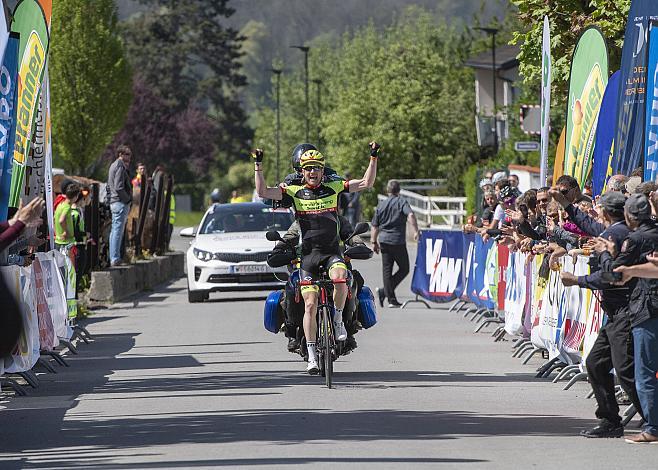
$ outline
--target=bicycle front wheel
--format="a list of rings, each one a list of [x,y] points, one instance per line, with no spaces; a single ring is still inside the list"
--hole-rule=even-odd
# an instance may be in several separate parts
[[[332,349],[331,334],[331,323],[329,310],[326,307],[322,309],[322,318],[324,350],[324,359],[325,381],[328,388],[332,389],[333,362],[331,347]]]

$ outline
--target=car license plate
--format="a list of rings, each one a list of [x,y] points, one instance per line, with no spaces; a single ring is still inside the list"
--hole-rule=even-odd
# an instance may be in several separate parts
[[[234,273],[239,274],[264,273],[267,272],[267,265],[237,265],[233,267]]]

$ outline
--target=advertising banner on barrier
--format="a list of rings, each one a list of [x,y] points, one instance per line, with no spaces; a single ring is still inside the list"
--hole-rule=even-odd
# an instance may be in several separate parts
[[[642,165],[644,141],[647,57],[646,41],[648,34],[649,22],[653,19],[658,19],[658,3],[654,0],[632,0],[625,31],[620,71],[620,79],[621,85],[619,91],[616,131],[612,167],[612,174],[620,174],[630,175],[632,171]]]
[[[70,329],[67,325],[67,303],[64,280],[60,272],[55,256],[56,252],[52,251],[47,253],[37,253],[36,256],[40,263],[43,273],[45,291],[44,291],[51,316],[54,330],[56,337],[65,338],[71,338]]]
[[[597,121],[603,96],[608,80],[608,54],[605,40],[599,29],[595,27],[588,27],[580,36],[573,55],[569,83],[569,91],[566,126],[566,148],[564,166],[564,174],[570,175],[576,178],[582,188],[590,176]]]
[[[412,291],[428,300],[436,302],[448,302],[460,297],[463,291],[463,233],[458,231],[422,230],[418,245],[418,253],[412,281]]]
[[[476,298],[480,307],[492,310],[496,308],[495,297],[492,297],[488,279],[488,264],[490,251],[494,251],[496,245],[494,241],[490,240],[485,243],[480,235],[475,237],[474,264],[472,270],[474,274],[474,281],[469,296]],[[495,273],[497,265],[493,267]]]
[[[560,278],[560,272],[570,272],[577,276],[589,274],[588,258],[579,256],[575,264],[570,256],[560,258],[560,270],[549,270],[547,255],[529,255],[518,252],[510,252],[505,245],[500,245],[492,241],[484,242],[481,237],[452,231],[422,231],[412,286],[412,291],[428,300],[443,302],[460,298],[472,302],[477,306],[498,310],[505,321],[505,331],[512,335],[523,335],[530,338],[534,346],[547,350],[551,359],[557,357],[570,364],[580,363],[589,352],[603,324],[605,316],[594,293],[590,290],[578,287],[564,287]]]
[[[27,161],[32,142],[32,133],[34,125],[36,111],[41,89],[43,74],[45,69],[49,44],[49,36],[48,27],[49,19],[41,5],[37,0],[23,0],[16,7],[12,24],[12,31],[20,33],[19,59],[18,72],[21,85],[18,89],[16,131],[9,207],[18,207],[19,198],[26,196],[24,188]],[[45,4],[52,4],[52,1],[44,1]]]
[[[531,330],[531,341],[537,347],[542,348],[547,350],[551,359],[556,358],[559,354],[557,344],[561,336],[562,324],[562,318],[560,314],[560,301],[563,291],[563,287],[558,272],[551,271],[542,295],[541,306],[537,325]]]
[[[32,285],[32,294],[35,301],[35,306],[38,320],[39,332],[40,349],[48,351],[56,347],[59,343],[54,333],[54,327],[46,296],[46,287],[47,279],[44,278],[44,274],[39,259],[36,257],[31,265]]]
[[[513,252],[509,254],[509,260],[506,272],[506,283],[504,309],[505,315],[505,330],[508,334],[517,335],[523,333],[523,316],[525,308],[526,298],[526,286],[527,282],[525,264],[526,266],[527,256],[519,252]]]
[[[618,98],[618,92],[620,84],[620,74],[617,70],[610,78],[605,90],[597,123],[594,149],[592,173],[592,188],[594,196],[599,196],[603,194],[607,178],[612,175],[612,160]]]
[[[5,372],[12,373],[29,371],[35,365],[40,355],[39,344],[39,326],[31,286],[31,276],[29,270],[15,266],[1,266],[0,272],[7,287],[11,291],[19,306],[23,321],[23,326],[16,349],[3,360]]]
[[[497,308],[500,312],[504,312],[505,306],[505,296],[507,281],[507,269],[509,261],[509,257],[510,253],[508,248],[504,245],[496,244],[497,250],[497,259],[496,257],[497,265]]]
[[[16,118],[15,107],[16,102],[18,54],[19,38],[18,33],[12,33],[9,39],[0,71],[0,221],[8,220],[8,208],[12,176],[13,152],[15,137],[15,122]]]
[[[647,66],[647,75],[645,121],[644,171],[644,181],[655,181],[658,176],[658,22],[652,21],[649,24],[649,40]]]
[[[475,243],[476,235],[463,233],[463,241],[462,256],[464,260],[464,263],[462,271],[462,283],[463,289],[460,297],[464,300],[470,301],[479,307],[480,303],[476,296],[471,296],[471,291],[473,290],[475,282],[474,259],[475,253]]]
[[[581,350],[582,343],[585,335],[587,314],[589,309],[589,305],[592,295],[590,289],[583,289],[576,286],[563,288],[563,297],[560,312],[562,319],[563,328],[562,337],[556,338],[558,347],[563,357],[569,357],[569,363],[576,363],[580,362]],[[563,271],[567,271],[577,276],[589,274],[589,267],[585,258],[579,257],[575,265],[570,257],[565,257],[563,261]]]
[[[551,65],[550,42],[550,28],[548,16],[544,16],[542,47],[542,72],[541,95],[541,119],[540,178],[541,186],[545,186],[547,182],[548,170],[548,155],[550,122],[551,94]]]

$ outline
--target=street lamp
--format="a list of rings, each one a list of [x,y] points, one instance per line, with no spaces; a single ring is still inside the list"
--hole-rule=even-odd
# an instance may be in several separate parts
[[[280,78],[282,71],[281,69],[272,68],[270,71],[276,75],[276,174],[277,182],[280,182],[280,167],[279,163],[280,159]]]
[[[318,79],[313,79],[312,82],[316,84],[317,88],[317,125],[317,145],[320,146],[320,129],[321,107],[321,90],[322,80]]]
[[[493,111],[494,133],[494,155],[498,152],[499,141],[498,139],[497,116],[497,97],[496,86],[497,82],[496,77],[497,72],[496,61],[496,34],[500,31],[496,28],[486,27],[477,27],[476,29],[491,35],[492,41],[491,50],[492,48],[492,66],[493,88],[493,92],[492,96],[493,100]]]
[[[301,50],[304,54],[304,59],[305,79],[304,77],[305,85],[305,106],[306,110],[305,112],[306,134],[306,141],[309,141],[309,90],[308,67],[308,55],[310,47],[306,46],[290,46],[291,48],[295,48]]]

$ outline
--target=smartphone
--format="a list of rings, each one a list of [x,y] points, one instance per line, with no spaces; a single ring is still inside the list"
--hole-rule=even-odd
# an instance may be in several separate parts
[[[618,282],[622,280],[622,273],[618,272],[607,272],[607,271],[601,273],[601,279],[605,282],[611,283],[614,282]]]

